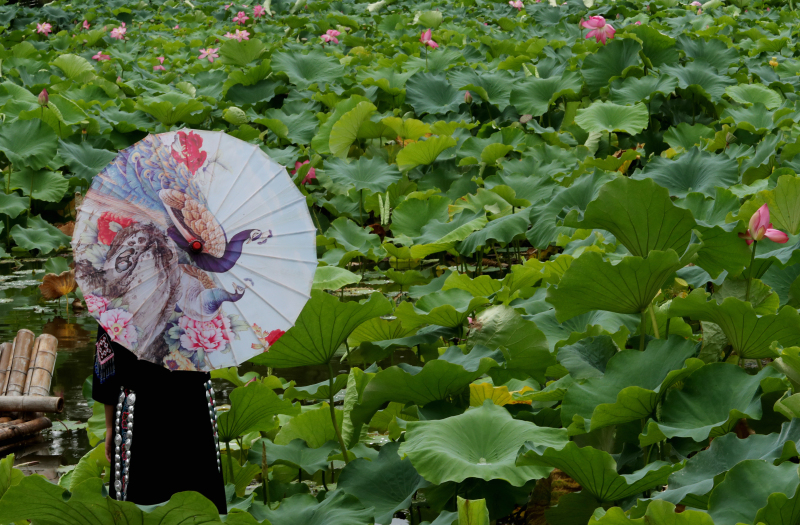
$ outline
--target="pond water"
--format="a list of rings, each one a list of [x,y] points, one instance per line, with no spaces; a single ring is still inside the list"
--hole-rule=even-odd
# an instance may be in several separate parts
[[[86,422],[93,413],[83,394],[84,384],[91,374],[94,361],[94,345],[96,337],[96,321],[84,311],[67,310],[66,298],[59,301],[44,301],[37,288],[44,274],[45,259],[32,259],[14,260],[0,260],[0,342],[11,342],[19,329],[26,328],[38,335],[46,333],[58,338],[58,352],[50,395],[63,396],[66,409],[60,414],[48,414],[54,426],[42,433],[43,442],[16,450],[15,464],[24,466],[23,470],[40,473],[54,480],[58,477],[59,468],[76,464],[91,447],[85,430],[69,430],[58,421],[75,421]],[[328,366],[313,366],[278,371],[279,376],[296,382],[298,386],[308,385],[328,380]],[[215,380],[215,389],[220,393],[217,404],[227,404],[232,385],[226,381]],[[398,352],[392,358],[379,365],[386,366],[399,362],[416,363],[416,356],[411,352]],[[246,363],[239,368],[239,374],[254,370],[266,376],[267,368]],[[334,370],[345,373],[349,370],[345,364],[334,363]],[[357,292],[344,295],[344,300],[361,298]],[[373,281],[373,289],[386,283]]]

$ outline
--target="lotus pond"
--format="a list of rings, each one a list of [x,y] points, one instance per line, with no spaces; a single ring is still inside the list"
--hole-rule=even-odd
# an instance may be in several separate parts
[[[59,336],[61,350],[54,389],[68,397],[66,420],[88,422],[63,431],[57,422],[38,456],[53,456],[48,478],[12,467],[30,456],[0,460],[0,522],[51,524],[203,522],[342,525],[401,522],[436,524],[794,524],[800,520],[800,345],[800,119],[797,15],[791,2],[750,0],[695,2],[432,0],[249,2],[88,0],[40,7],[0,6],[0,166],[4,175],[0,204],[0,315],[3,340],[21,326]],[[121,150],[147,135],[183,127],[223,131],[256,145],[291,170],[318,227],[316,288],[296,324],[244,368],[214,371],[215,386],[224,393],[218,413],[229,513],[223,518],[199,494],[183,493],[155,508],[107,498],[101,415],[81,394],[92,355],[93,320],[41,299],[35,286],[44,274],[66,272],[75,209],[94,175]]]

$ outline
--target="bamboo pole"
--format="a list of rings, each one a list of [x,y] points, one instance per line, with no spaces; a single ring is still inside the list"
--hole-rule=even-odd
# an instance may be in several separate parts
[[[32,331],[25,329],[21,329],[14,340],[11,370],[7,379],[7,386],[5,391],[5,395],[12,396],[18,396],[22,394],[32,352],[35,336]]]
[[[31,396],[47,396],[50,391],[50,387],[56,358],[58,341],[55,337],[49,334],[42,334],[36,340],[36,355],[29,369],[26,388],[24,394]]]
[[[2,343],[0,346],[0,352],[3,352],[0,356],[0,395],[5,394],[5,386],[7,383],[7,379],[10,373],[11,363],[11,359],[13,352],[13,343]]]
[[[21,394],[24,396],[28,395],[30,384],[32,377],[33,368],[35,363],[38,352],[39,346],[39,338],[36,338],[34,342],[33,347],[26,372],[25,381]]]
[[[44,438],[40,435],[33,435],[31,436],[25,437],[17,441],[4,445],[0,446],[0,455],[4,455],[4,454],[13,450],[21,447],[43,442]]]
[[[42,417],[6,427],[0,428],[0,443],[8,441],[12,439],[18,438],[30,435],[51,427],[52,425],[51,421],[45,417]]]
[[[54,397],[34,396],[0,396],[0,412],[52,412],[59,413],[63,411],[64,407],[64,399],[60,397]]]

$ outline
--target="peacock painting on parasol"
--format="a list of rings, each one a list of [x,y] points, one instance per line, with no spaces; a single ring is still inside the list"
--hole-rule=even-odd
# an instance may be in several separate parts
[[[316,265],[315,231],[304,198],[284,169],[255,146],[219,132],[187,131],[150,135],[121,152],[94,180],[80,209],[73,240],[77,279],[90,312],[113,339],[140,357],[173,370],[206,370],[236,365],[266,350],[293,324],[308,298]]]

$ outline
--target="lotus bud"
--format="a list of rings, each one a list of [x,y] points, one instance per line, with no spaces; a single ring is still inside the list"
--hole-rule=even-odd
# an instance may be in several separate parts
[[[465,91],[464,98],[465,103],[470,104],[472,103],[473,98],[470,92],[469,91]]]
[[[235,125],[241,125],[247,123],[249,119],[243,110],[237,107],[226,108],[223,112],[223,118],[228,122]]]
[[[49,95],[46,89],[43,89],[40,93],[38,97],[38,102],[40,106],[47,107],[48,105],[49,99]]]

